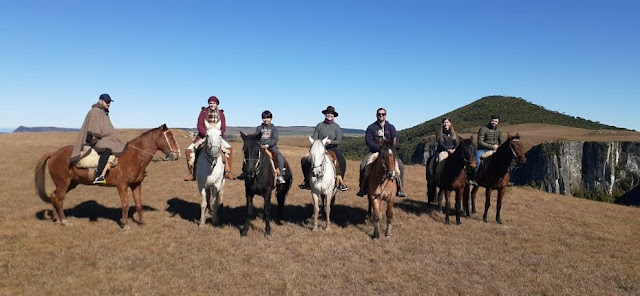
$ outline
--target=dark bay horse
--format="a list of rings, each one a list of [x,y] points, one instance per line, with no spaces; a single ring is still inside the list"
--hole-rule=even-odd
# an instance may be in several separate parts
[[[129,229],[128,222],[129,198],[128,189],[131,189],[138,216],[137,223],[144,224],[141,196],[141,185],[145,176],[145,169],[152,160],[156,151],[162,151],[166,156],[168,160],[177,160],[181,154],[176,141],[170,129],[164,123],[163,125],[145,132],[128,143],[122,153],[118,158],[118,164],[110,169],[106,178],[107,184],[102,186],[116,187],[120,196],[122,207],[122,217],[119,225],[124,229]],[[51,153],[45,154],[39,161],[35,171],[35,185],[37,193],[42,200],[53,204],[54,222],[59,220],[62,225],[68,225],[63,208],[63,203],[66,193],[73,189],[79,184],[88,185],[93,185],[94,175],[94,168],[78,168],[70,163],[70,156],[73,149],[73,144],[61,148]],[[47,197],[45,187],[45,167],[47,163],[50,176],[57,188]]]
[[[452,154],[445,160],[443,172],[441,176],[435,180],[430,180],[430,183],[435,181],[440,190],[444,190],[444,195],[446,202],[446,208],[443,210],[445,214],[445,224],[449,224],[449,213],[451,209],[450,198],[450,192],[455,191],[456,224],[460,225],[461,205],[465,188],[467,185],[467,169],[475,169],[476,165],[475,154],[475,149],[473,145],[473,136],[468,139],[464,139]],[[437,204],[441,204],[441,193]]]
[[[513,160],[517,160],[520,163],[525,163],[526,159],[520,139],[519,132],[514,137],[508,133],[506,141],[499,146],[495,153],[488,158],[482,161],[477,174],[477,185],[473,185],[471,192],[472,210],[476,214],[475,198],[480,185],[486,189],[486,196],[485,209],[483,219],[486,223],[488,221],[487,214],[490,204],[490,197],[493,189],[498,190],[497,201],[497,206],[496,221],[501,224],[502,222],[500,215],[502,205],[502,201],[506,191],[506,188],[510,180],[510,168]],[[468,200],[469,196],[465,194],[465,206],[468,217],[469,215],[469,205]]]
[[[369,202],[368,211],[374,224],[374,232],[372,237],[375,239],[379,238],[379,222],[381,218],[380,201],[387,201],[386,218],[387,216],[387,225],[385,235],[389,237],[392,226],[393,214],[393,210],[398,184],[399,173],[396,166],[397,151],[395,147],[396,142],[395,138],[392,140],[386,140],[379,138],[380,149],[377,158],[369,165],[370,173],[365,179],[364,183],[367,189],[368,201]]]
[[[278,205],[278,210],[277,221],[280,222],[284,208],[285,199],[293,181],[290,167],[285,158],[284,166],[285,170],[282,175],[286,182],[282,184],[276,184],[275,166],[272,164],[271,160],[266,151],[259,143],[262,134],[246,135],[240,131],[243,142],[243,171],[245,175],[246,215],[244,226],[241,232],[241,236],[246,236],[248,231],[253,214],[253,199],[254,195],[261,195],[264,199],[264,209],[265,235],[271,235],[270,218],[271,195],[274,188],[276,189],[276,194]],[[277,163],[276,158],[273,163]]]

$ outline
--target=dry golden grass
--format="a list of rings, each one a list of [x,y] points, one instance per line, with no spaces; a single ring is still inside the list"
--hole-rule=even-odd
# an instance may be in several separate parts
[[[149,175],[143,184],[143,198],[148,225],[133,225],[130,231],[121,231],[116,222],[120,215],[120,203],[116,189],[81,186],[67,194],[65,208],[72,226],[64,227],[50,221],[51,205],[43,203],[33,190],[33,170],[40,155],[75,141],[75,133],[27,133],[0,135],[0,226],[0,295],[94,294],[189,295],[366,295],[496,294],[635,295],[640,294],[640,227],[640,209],[554,195],[527,188],[509,188],[502,210],[503,226],[495,223],[495,196],[490,211],[490,223],[482,222],[481,214],[462,220],[462,225],[445,226],[443,213],[426,211],[424,166],[408,166],[406,179],[408,198],[397,203],[392,236],[371,241],[372,225],[365,221],[366,200],[356,197],[357,163],[350,160],[347,177],[351,190],[339,193],[332,215],[332,231],[311,232],[312,214],[310,192],[293,187],[287,199],[285,224],[273,226],[271,237],[265,237],[261,198],[255,197],[259,217],[254,220],[248,237],[240,238],[239,231],[244,215],[244,190],[242,181],[228,181],[225,192],[226,224],[222,227],[198,228],[199,202],[195,182],[182,182],[185,171],[185,161],[151,163],[148,168]],[[295,186],[301,181],[299,157],[307,151],[304,137],[282,139],[281,150],[293,166]],[[176,130],[182,150],[188,143],[187,134]],[[130,139],[140,134],[141,130],[122,131],[123,138]],[[239,172],[241,156],[234,159],[234,171]],[[232,142],[236,152],[240,152],[241,142]],[[54,190],[51,181],[47,179],[47,192]],[[478,199],[478,210],[483,209],[484,201]],[[532,131],[519,130],[524,137]]]

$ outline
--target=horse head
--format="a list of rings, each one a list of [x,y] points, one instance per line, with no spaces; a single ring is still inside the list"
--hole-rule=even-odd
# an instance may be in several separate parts
[[[181,155],[180,149],[174,136],[169,128],[164,124],[158,128],[162,133],[163,137],[158,137],[155,142],[157,146],[166,156],[166,160],[178,160]]]
[[[378,157],[381,161],[382,165],[386,172],[385,178],[390,179],[394,179],[398,177],[396,173],[396,159],[397,155],[396,144],[396,138],[392,139],[383,139],[381,136],[379,139],[379,153]]]
[[[258,174],[260,165],[261,165],[262,149],[259,143],[259,140],[261,137],[260,133],[256,134],[246,135],[242,132],[240,132],[242,140],[244,141],[243,146],[243,171],[248,178],[254,178]]]
[[[473,136],[472,136],[468,139],[463,139],[456,151],[459,149],[461,150],[463,156],[462,158],[464,163],[468,170],[475,170],[475,169],[477,165],[475,156],[476,150],[474,146],[473,145]]]
[[[213,124],[209,124],[206,120],[205,123],[206,130],[205,143],[205,152],[208,158],[215,160],[220,154],[221,149],[222,145],[222,135],[220,130],[217,125]],[[212,163],[216,163],[213,160]]]
[[[507,133],[507,139],[506,144],[507,142],[515,159],[520,163],[523,164],[527,161],[524,153],[524,149],[518,132],[515,136],[510,135],[512,134]]]
[[[321,140],[315,140],[309,136],[308,138],[310,142],[311,146],[309,152],[309,161],[312,166],[312,172],[314,177],[321,178],[324,174],[324,159],[326,150],[325,146],[328,140],[328,136]]]

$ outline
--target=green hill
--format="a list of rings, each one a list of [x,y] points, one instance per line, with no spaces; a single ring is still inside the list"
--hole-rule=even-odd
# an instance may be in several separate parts
[[[404,163],[421,163],[425,142],[429,136],[433,136],[440,125],[441,118],[450,117],[457,131],[463,133],[476,133],[479,127],[486,124],[490,115],[495,114],[501,117],[500,126],[531,123],[556,125],[594,130],[603,129],[611,129],[624,130],[624,129],[592,121],[579,117],[574,117],[550,110],[517,97],[493,96],[487,96],[469,104],[410,128],[399,131],[400,142],[399,151]],[[351,159],[360,159],[366,152],[362,138],[345,138],[340,146],[346,156]]]

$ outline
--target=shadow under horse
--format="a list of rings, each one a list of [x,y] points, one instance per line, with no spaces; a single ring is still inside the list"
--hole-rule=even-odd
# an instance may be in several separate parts
[[[153,160],[155,151],[162,151],[166,156],[166,160],[178,160],[180,152],[176,139],[169,128],[164,123],[162,126],[149,130],[127,143],[122,153],[118,158],[118,164],[110,169],[106,177],[106,186],[117,188],[122,203],[122,214],[120,224],[123,229],[128,229],[129,194],[127,190],[131,189],[138,217],[137,224],[144,224],[143,209],[141,198],[142,184],[146,175],[145,171],[148,164]],[[63,209],[63,202],[66,194],[80,184],[93,186],[94,174],[94,168],[79,168],[70,164],[70,158],[74,145],[69,145],[50,153],[45,154],[39,161],[35,171],[35,185],[37,193],[42,200],[53,204],[53,211],[54,221],[59,220],[62,225],[68,225]],[[48,167],[51,178],[57,188],[47,197],[45,186],[45,167]]]
[[[283,184],[277,184],[275,170],[277,162],[277,153],[272,153],[274,159],[272,161],[267,152],[259,143],[261,136],[260,134],[245,135],[242,131],[240,133],[243,140],[243,153],[244,157],[243,170],[245,177],[246,215],[245,222],[241,232],[241,236],[246,236],[250,225],[250,221],[253,217],[253,199],[254,195],[261,195],[264,199],[264,211],[265,235],[269,236],[271,232],[270,222],[271,218],[270,208],[272,191],[276,189],[276,194],[278,206],[278,212],[276,218],[277,224],[281,223],[286,195],[291,187],[293,179],[290,167],[285,158],[284,166],[285,170],[281,173],[285,181]]]
[[[513,136],[507,132],[507,140],[499,146],[497,150],[489,157],[482,161],[477,173],[477,185],[474,185],[469,194],[465,194],[465,209],[468,217],[470,216],[468,199],[470,195],[472,206],[472,213],[476,213],[475,199],[478,190],[480,186],[486,188],[485,197],[486,195],[485,210],[483,216],[483,221],[488,222],[488,210],[490,206],[490,198],[493,190],[498,190],[496,219],[497,223],[502,224],[500,213],[502,205],[502,201],[506,192],[506,188],[510,181],[510,169],[514,160],[522,164],[526,162],[523,145],[520,141],[519,133]]]

